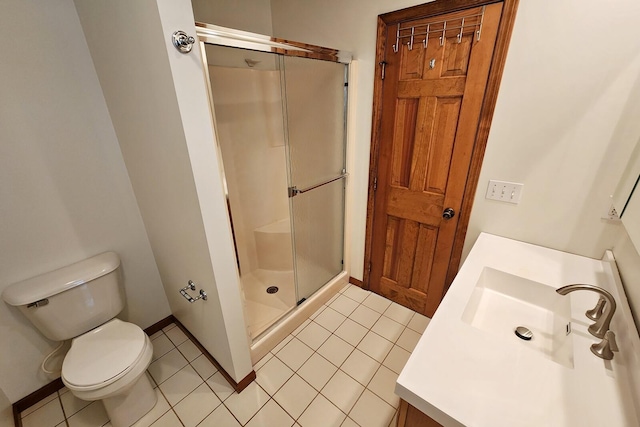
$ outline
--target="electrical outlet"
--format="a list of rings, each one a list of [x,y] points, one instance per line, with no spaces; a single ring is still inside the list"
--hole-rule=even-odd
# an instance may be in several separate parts
[[[490,180],[489,183],[486,194],[487,199],[517,204],[521,201],[522,191],[524,184],[520,183],[507,182],[494,180]]]

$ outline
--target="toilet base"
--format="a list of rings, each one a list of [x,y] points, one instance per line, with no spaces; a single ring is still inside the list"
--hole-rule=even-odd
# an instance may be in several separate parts
[[[146,373],[142,374],[127,392],[103,399],[102,401],[113,427],[129,427],[153,409],[157,401],[157,395]]]

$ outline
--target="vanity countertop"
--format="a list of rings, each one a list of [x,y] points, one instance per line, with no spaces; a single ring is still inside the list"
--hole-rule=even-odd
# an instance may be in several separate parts
[[[640,368],[640,342],[611,252],[607,252],[601,261],[482,233],[398,378],[395,391],[400,397],[445,427],[538,427],[639,426]],[[465,309],[485,266],[490,268],[556,288],[572,283],[593,284],[610,291],[619,304],[610,328],[616,333],[619,350],[612,361],[602,360],[591,353],[590,345],[599,341],[586,331],[591,322],[584,313],[595,305],[598,297],[595,293],[583,291],[574,292],[562,298],[570,298],[571,333],[566,337],[571,339],[573,357],[569,366],[543,356],[514,335],[512,340],[477,328],[462,319]]]

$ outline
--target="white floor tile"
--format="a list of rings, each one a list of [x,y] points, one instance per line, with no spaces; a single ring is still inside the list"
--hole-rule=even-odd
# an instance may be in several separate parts
[[[357,423],[350,418],[347,417],[341,426],[342,427],[360,427]]]
[[[293,334],[291,335],[297,336],[311,321],[311,319],[307,319],[291,333]]]
[[[349,317],[351,319],[362,325],[368,329],[370,329],[380,317],[382,313],[379,313],[372,309],[363,305],[359,305],[356,309]]]
[[[240,394],[236,393],[232,394],[225,402],[225,405],[242,425],[246,424],[267,402],[270,397],[256,382],[251,382]]]
[[[403,332],[396,342],[396,344],[400,346],[406,350],[412,352],[422,335],[412,330],[407,328]]]
[[[223,376],[181,329],[173,324],[153,335],[154,360],[149,369],[150,378],[160,386],[157,390],[158,402],[151,412],[132,427],[212,427],[281,427],[323,427],[340,426],[393,427],[399,399],[394,392],[396,379],[431,319],[353,285],[347,285],[327,303],[302,324],[293,334],[288,336],[254,366],[258,379],[240,394],[236,393]],[[23,426],[28,427],[65,427],[63,407],[71,427],[111,426],[101,402],[84,402],[63,389],[23,412]]]
[[[385,298],[372,292],[371,292],[367,298],[361,303],[369,308],[370,308],[377,312],[382,313],[389,307],[392,301]]]
[[[249,422],[246,426],[249,427],[289,427],[294,424],[294,420],[273,400],[269,400],[262,409],[261,408],[258,412]]]
[[[22,418],[23,427],[52,427],[64,421],[65,419],[60,401],[57,397],[57,394],[54,393],[55,398],[28,415]]]
[[[159,389],[155,389],[157,400],[156,404],[152,410],[135,423],[132,427],[148,427],[170,410],[170,406],[162,394]]]
[[[345,316],[349,316],[357,307],[359,303],[343,295],[339,295],[329,306],[329,307],[337,311]]]
[[[67,419],[69,427],[100,427],[109,421],[109,419],[104,408],[104,405],[99,401],[95,401]]]
[[[181,369],[187,365],[187,361],[177,349],[174,349],[169,352],[154,362],[149,366],[148,370],[154,380],[157,384],[161,384]]]
[[[355,380],[342,371],[338,370],[334,376],[329,381],[325,387],[321,391],[322,394],[341,410],[346,413],[348,413],[356,402],[364,389],[364,387]]]
[[[312,320],[316,318],[326,307],[327,306],[323,305],[317,309],[317,310],[308,318]]]
[[[334,333],[336,335],[355,347],[362,339],[367,333],[368,329],[352,320],[348,318],[338,327]]]
[[[149,336],[150,340],[153,341],[164,334],[162,330],[160,330]]]
[[[340,366],[354,349],[354,347],[335,335],[331,335],[325,343],[316,351],[322,356],[336,366]]]
[[[397,426],[398,410],[396,410],[394,415],[391,421],[390,422],[388,427],[395,427]]]
[[[276,357],[273,357],[261,368],[257,372],[257,381],[270,396],[274,395],[294,373],[289,367]]]
[[[194,360],[199,357],[202,353],[198,347],[189,339],[178,346],[178,349],[186,359],[190,362]]]
[[[365,354],[379,362],[382,363],[394,344],[375,333],[370,330],[357,347],[360,350]]]
[[[286,344],[288,344],[291,339],[293,339],[294,335],[290,334],[284,338],[271,352],[271,353],[275,354],[279,352]]]
[[[411,353],[410,353],[397,345],[394,346],[389,353],[382,364],[398,374],[401,372],[405,365]]]
[[[177,326],[175,323],[172,323],[168,325],[162,329],[163,332],[167,332],[168,331],[171,329],[172,329]]]
[[[318,393],[315,389],[308,384],[298,375],[294,375],[273,397],[279,405],[283,408],[292,416],[297,419],[314,399]]]
[[[153,427],[177,427],[182,426],[178,418],[174,412],[171,410],[166,412],[162,417],[152,424]]]
[[[356,348],[349,356],[340,368],[342,370],[361,384],[365,386],[369,383],[371,379],[380,367],[380,363],[365,354]]]
[[[415,313],[408,324],[407,327],[421,334],[423,334],[431,319],[419,313]]]
[[[347,317],[343,315],[334,310],[327,306],[313,321],[331,332],[335,331],[339,326]]]
[[[176,347],[174,345],[165,334],[161,332],[163,334],[152,341],[153,349],[153,355],[152,360],[154,361],[161,357]]]
[[[349,417],[361,426],[372,427],[387,427],[390,421],[394,415],[395,409],[389,405],[383,400],[366,389],[354,407],[349,414]]]
[[[313,350],[296,338],[293,338],[275,355],[294,371],[298,370],[313,353]]]
[[[355,286],[350,283],[346,283],[339,291],[339,293],[343,293],[352,286]]]
[[[399,337],[405,328],[405,326],[385,316],[381,316],[371,330],[384,338],[392,342],[396,342]]]
[[[82,400],[75,396],[71,393],[66,393],[60,396],[60,401],[61,401],[65,416],[68,418],[87,406],[92,402],[88,401]]]
[[[219,406],[221,402],[204,382],[188,395],[173,408],[185,427],[194,427],[198,424]]]
[[[394,391],[398,375],[384,366],[381,366],[372,379],[367,388],[384,400],[389,404],[395,408],[398,408],[399,398]]]
[[[36,410],[42,407],[53,400],[58,398],[58,394],[61,396],[69,390],[64,386],[58,393],[53,393],[25,410],[21,412],[21,419],[32,413]]]
[[[205,380],[209,378],[217,372],[217,368],[213,364],[204,354],[202,354],[190,363],[192,366],[201,377]]]
[[[328,302],[325,305],[329,306],[332,302],[334,302],[340,295],[341,297],[341,293],[335,293],[332,298],[330,298]]]
[[[348,297],[354,300],[359,303],[362,303],[368,296],[371,293],[357,286],[352,285],[343,292],[343,295]]]
[[[334,375],[338,368],[317,353],[314,353],[297,372],[303,379],[319,391],[323,388],[332,376]]]
[[[232,395],[235,391],[221,373],[217,372],[206,381],[207,385],[211,388],[220,400],[224,402],[228,397]]]
[[[203,380],[191,366],[187,365],[159,386],[170,405],[174,406],[185,397],[203,383]]]
[[[217,409],[204,420],[198,427],[242,427],[239,423],[224,405],[220,405]]]
[[[299,419],[299,424],[303,427],[339,427],[346,417],[347,416],[322,395],[318,395],[312,402]]]
[[[187,336],[178,326],[167,331],[165,331],[165,333],[175,346],[178,346],[184,342],[189,338]]]
[[[314,322],[310,322],[297,336],[298,339],[314,350],[317,350],[326,340],[332,333],[318,324]]]
[[[269,352],[257,362],[255,363],[254,368],[254,369],[256,372],[273,357],[273,353]]]
[[[399,304],[392,302],[388,308],[384,311],[383,315],[388,317],[397,322],[402,324],[406,326],[409,322],[413,316],[414,313],[415,312]]]

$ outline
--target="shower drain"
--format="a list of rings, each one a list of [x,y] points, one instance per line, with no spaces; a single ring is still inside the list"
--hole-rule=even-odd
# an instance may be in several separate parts
[[[269,286],[266,290],[267,293],[269,294],[273,294],[278,292],[279,288],[276,286]]]

